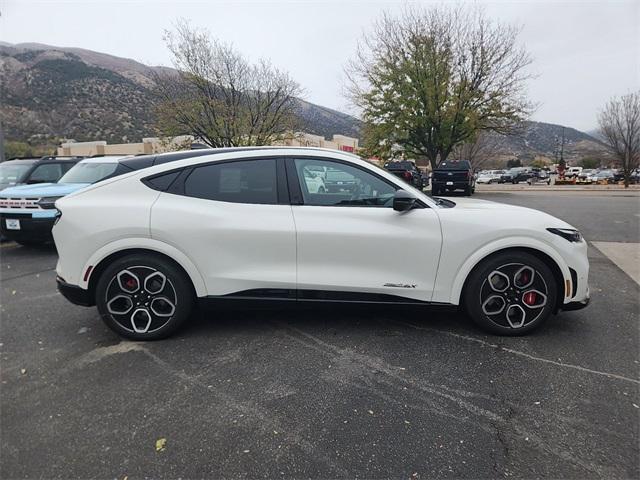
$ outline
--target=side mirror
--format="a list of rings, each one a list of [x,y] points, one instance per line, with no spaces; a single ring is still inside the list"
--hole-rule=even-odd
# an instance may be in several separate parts
[[[407,211],[413,208],[415,204],[417,199],[407,191],[401,189],[396,191],[393,201],[393,209],[400,212]]]

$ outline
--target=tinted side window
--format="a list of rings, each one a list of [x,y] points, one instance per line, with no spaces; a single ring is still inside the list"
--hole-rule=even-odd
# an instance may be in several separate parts
[[[296,159],[295,164],[305,205],[328,206],[375,207],[392,207],[396,187],[390,184],[373,174],[354,166],[322,159]]]
[[[277,204],[277,186],[276,159],[266,159],[264,160],[250,160],[208,165],[195,168],[185,182],[185,195],[205,199],[238,203],[263,204]]]
[[[28,183],[53,182],[57,182],[62,175],[62,170],[60,164],[43,164],[36,167],[28,179]]]
[[[156,190],[164,191],[168,188],[181,172],[182,171],[176,171],[152,177],[148,177],[143,180],[145,184]]]
[[[62,164],[61,163],[62,169],[62,173],[63,175],[72,168],[75,164],[75,163],[70,162],[66,162]]]

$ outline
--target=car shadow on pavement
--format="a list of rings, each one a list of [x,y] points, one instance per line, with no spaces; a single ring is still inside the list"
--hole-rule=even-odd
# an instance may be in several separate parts
[[[294,305],[282,307],[198,309],[194,312],[186,328],[181,332],[180,336],[198,336],[211,334],[253,332],[259,330],[267,332],[284,325],[314,331],[355,331],[362,333],[370,332],[374,335],[380,335],[380,331],[390,330],[408,333],[418,330],[431,330],[456,335],[468,336],[497,342],[507,338],[485,333],[472,322],[463,311],[453,310],[444,311],[427,307],[418,307],[342,305],[320,305]],[[546,337],[557,335],[575,335],[579,327],[565,318],[569,315],[565,313],[560,316],[552,316],[544,325],[527,335],[527,338]]]

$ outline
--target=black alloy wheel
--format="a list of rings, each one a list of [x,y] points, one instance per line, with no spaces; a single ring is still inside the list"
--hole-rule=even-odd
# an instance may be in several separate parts
[[[484,329],[500,335],[521,335],[538,327],[552,314],[557,298],[557,284],[552,272],[546,264],[536,257],[525,252],[514,251],[498,254],[483,261],[471,274],[466,283],[463,299],[467,311],[474,322]]]

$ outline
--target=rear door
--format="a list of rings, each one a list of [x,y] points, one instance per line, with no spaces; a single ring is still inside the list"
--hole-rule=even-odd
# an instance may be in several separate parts
[[[190,257],[204,278],[209,295],[260,294],[256,289],[296,289],[296,246],[294,222],[287,191],[283,160],[274,158],[251,159],[212,162],[184,171],[167,192],[161,193],[152,210],[151,221],[151,237],[174,246]],[[277,292],[276,297],[284,293]]]
[[[298,294],[302,297],[340,298],[339,292],[350,292],[349,299],[412,300],[431,301],[441,245],[441,230],[436,212],[430,208],[419,208],[403,213],[392,210],[393,196],[398,188],[385,178],[353,163],[318,157],[312,158],[287,158],[287,166],[297,237]],[[335,187],[321,193],[315,193],[309,180],[312,171],[324,167],[328,178],[343,178],[343,188]]]

